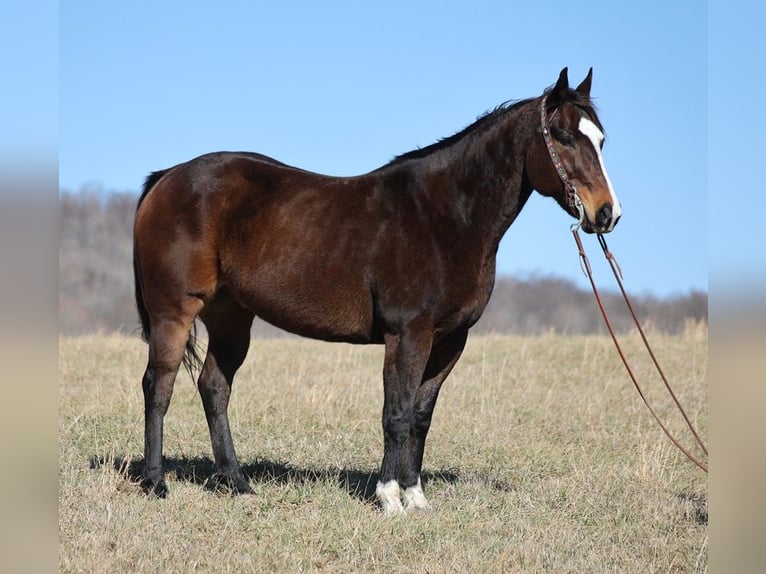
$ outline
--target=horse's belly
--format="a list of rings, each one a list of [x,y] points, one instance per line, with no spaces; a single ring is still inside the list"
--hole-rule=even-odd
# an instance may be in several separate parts
[[[319,272],[302,276],[286,271],[271,273],[263,269],[238,293],[238,299],[261,318],[282,329],[303,336],[325,340],[364,343],[373,342],[373,318],[371,297],[359,279],[353,280],[347,278],[326,276]]]

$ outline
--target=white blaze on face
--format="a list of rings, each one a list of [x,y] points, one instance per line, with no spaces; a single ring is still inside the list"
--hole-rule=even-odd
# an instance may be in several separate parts
[[[611,227],[613,227],[617,219],[621,214],[621,207],[613,188],[605,167],[601,151],[601,145],[604,139],[604,135],[594,122],[585,117],[581,117],[578,127],[579,131],[589,139],[593,146],[599,161],[600,167],[608,188],[612,202],[612,222]]]

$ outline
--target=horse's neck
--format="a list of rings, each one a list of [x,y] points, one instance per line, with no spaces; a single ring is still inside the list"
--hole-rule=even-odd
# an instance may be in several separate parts
[[[434,204],[454,211],[454,217],[462,228],[484,244],[484,250],[494,255],[501,238],[518,215],[533,190],[525,177],[525,157],[531,131],[522,129],[520,113],[516,113],[469,141],[463,143],[462,149],[444,150],[445,155],[450,161],[435,162],[431,175],[432,181],[448,182],[444,186],[430,186]]]

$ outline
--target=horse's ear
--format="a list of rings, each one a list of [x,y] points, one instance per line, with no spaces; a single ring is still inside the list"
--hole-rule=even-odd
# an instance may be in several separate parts
[[[549,97],[549,101],[551,105],[555,105],[564,100],[565,100],[569,88],[568,79],[568,68],[564,67],[560,73],[556,85],[550,90]]]
[[[578,86],[575,91],[582,96],[587,99],[589,99],[590,95],[592,79],[593,68],[591,67],[586,77]]]

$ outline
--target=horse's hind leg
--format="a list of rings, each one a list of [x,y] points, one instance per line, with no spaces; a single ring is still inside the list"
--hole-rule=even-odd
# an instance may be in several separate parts
[[[236,493],[252,493],[252,489],[242,474],[233,444],[227,412],[234,375],[246,357],[250,339],[250,330],[254,314],[238,305],[233,299],[220,295],[204,309],[200,316],[208,331],[209,341],[207,353],[198,384],[208,424],[217,472],[227,485]]]
[[[142,382],[145,405],[145,459],[142,486],[145,492],[164,498],[167,494],[162,458],[163,444],[163,421],[169,405],[177,372],[183,357],[193,321],[194,313],[183,314],[184,318],[152,320],[149,344],[149,358]]]

